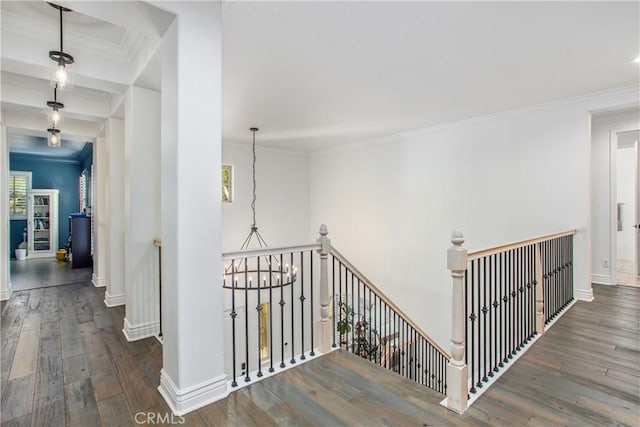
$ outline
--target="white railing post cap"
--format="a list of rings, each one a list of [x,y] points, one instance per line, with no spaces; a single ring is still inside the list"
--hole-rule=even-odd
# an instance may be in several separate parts
[[[456,229],[452,231],[451,240],[453,246],[448,249],[447,254],[447,269],[454,271],[462,271],[466,269],[467,263],[467,250],[461,246],[464,242],[464,236],[461,230]]]

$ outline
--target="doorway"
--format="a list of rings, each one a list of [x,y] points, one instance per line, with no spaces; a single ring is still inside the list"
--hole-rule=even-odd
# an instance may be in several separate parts
[[[616,166],[616,284],[640,287],[640,161],[640,130],[617,132]]]

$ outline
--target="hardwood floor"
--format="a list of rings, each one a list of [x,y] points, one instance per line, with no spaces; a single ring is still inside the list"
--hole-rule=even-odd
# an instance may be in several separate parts
[[[573,426],[640,425],[640,288],[595,286],[596,300],[591,303],[578,302],[461,417],[439,405],[441,395],[345,352],[334,352],[233,393],[227,398],[180,418],[165,418],[161,424],[179,424],[193,426],[268,426],[273,425],[312,426],[369,425],[468,426],[536,426],[569,425]],[[162,353],[160,344],[153,338],[128,344],[122,335],[123,308],[106,308],[103,303],[104,292],[87,283],[18,292],[2,305],[1,370],[2,426],[136,426],[138,421],[158,422],[158,416],[169,416],[170,412],[157,390]]]
[[[19,261],[15,260],[10,261],[11,278],[12,288],[15,291],[27,290],[46,287],[87,282],[91,281],[92,277],[92,267],[71,269],[71,262],[65,261],[58,261],[54,258],[36,258]]]

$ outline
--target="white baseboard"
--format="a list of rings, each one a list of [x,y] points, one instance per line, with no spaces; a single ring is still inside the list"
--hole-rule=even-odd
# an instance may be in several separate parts
[[[593,291],[591,288],[587,290],[578,289],[574,289],[574,296],[577,300],[590,302],[594,300]]]
[[[12,294],[12,286],[11,282],[8,282],[8,284],[7,288],[0,291],[0,301],[4,301],[9,300]]]
[[[104,287],[107,285],[106,280],[107,279],[103,277],[99,277],[94,274],[92,274],[92,283],[94,286],[95,287]]]
[[[123,332],[125,336],[129,342],[135,341],[146,338],[156,336],[159,332],[159,322],[152,322],[144,324],[138,325],[131,325],[128,319],[125,316],[124,323],[124,327]]]
[[[179,389],[168,375],[166,371],[162,368],[161,373],[159,391],[175,415],[181,416],[187,413],[195,410],[228,396],[229,392],[227,385],[226,375],[222,375],[191,387]]]
[[[591,282],[597,284],[607,285],[611,285],[612,284],[612,280],[611,276],[604,275],[592,274],[592,277]]]
[[[104,302],[107,307],[114,307],[124,305],[126,302],[124,293],[122,294],[111,295],[107,290],[105,293],[105,298]]]

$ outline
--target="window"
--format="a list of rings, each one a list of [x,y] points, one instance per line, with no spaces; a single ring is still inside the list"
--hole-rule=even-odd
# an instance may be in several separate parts
[[[80,176],[79,183],[80,207],[81,212],[85,210],[88,206],[88,173],[86,169],[82,171]]]
[[[10,220],[27,220],[27,201],[28,193],[31,189],[31,181],[32,173],[24,171],[10,171],[9,180],[9,204]]]

